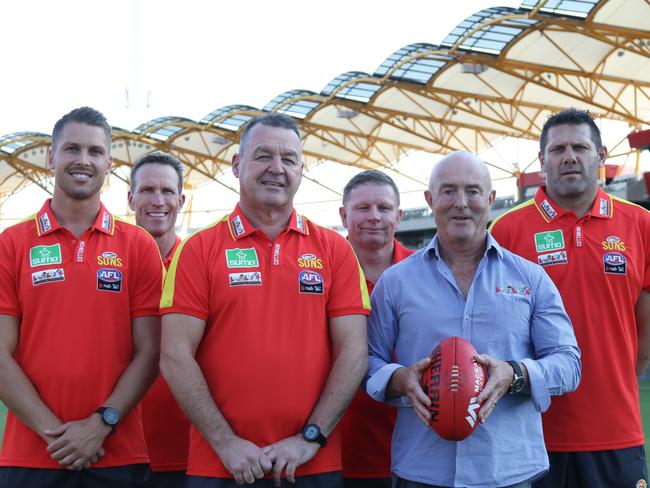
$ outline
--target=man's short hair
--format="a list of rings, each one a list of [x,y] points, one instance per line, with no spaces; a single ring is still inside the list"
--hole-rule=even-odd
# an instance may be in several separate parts
[[[292,117],[278,113],[271,113],[263,115],[251,119],[245,126],[240,137],[239,154],[240,158],[243,154],[245,144],[246,145],[250,132],[255,126],[259,124],[271,127],[277,127],[292,130],[298,137],[300,140],[301,136],[298,126]]]
[[[572,107],[561,111],[549,117],[543,127],[540,139],[540,151],[544,152],[547,141],[549,128],[560,125],[578,125],[587,124],[590,129],[592,141],[598,151],[602,146],[602,141],[600,131],[593,118],[590,112],[586,110],[580,110]]]
[[[74,122],[102,128],[106,135],[109,154],[111,147],[111,127],[108,123],[106,117],[100,112],[90,107],[85,106],[85,107],[76,108],[62,117],[56,122],[52,131],[51,142],[52,147],[54,147],[58,139],[66,124],[70,122]]]
[[[130,181],[131,179],[130,188],[132,192],[135,190],[136,184],[136,175],[142,166],[149,164],[154,164],[167,165],[173,168],[178,177],[178,184],[177,184],[179,195],[182,193],[183,177],[183,165],[176,157],[171,154],[161,151],[155,151],[139,158],[134,164],[131,172]]]
[[[357,174],[351,179],[347,183],[344,188],[342,201],[344,205],[349,198],[351,192],[355,187],[366,184],[371,184],[379,186],[391,186],[396,196],[397,204],[398,208],[400,204],[400,194],[397,186],[392,178],[383,172],[376,170],[366,170]]]

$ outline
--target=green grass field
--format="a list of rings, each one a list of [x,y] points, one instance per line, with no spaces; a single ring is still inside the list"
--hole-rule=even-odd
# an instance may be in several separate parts
[[[639,383],[640,399],[640,403],[643,425],[646,441],[650,440],[650,381],[643,381]],[[6,407],[0,401],[0,445],[1,447],[4,428],[6,411]],[[649,472],[650,470],[650,462],[649,464]]]

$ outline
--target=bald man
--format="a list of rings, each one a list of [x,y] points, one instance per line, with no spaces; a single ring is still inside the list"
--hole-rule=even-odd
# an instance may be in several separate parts
[[[542,432],[541,412],[548,408],[552,396],[575,390],[580,380],[580,354],[571,325],[555,287],[542,268],[501,248],[485,229],[495,195],[485,164],[470,153],[458,152],[445,157],[434,167],[425,197],[437,223],[437,234],[426,247],[383,273],[373,292],[369,331],[369,364],[367,392],[374,398],[400,407],[392,444],[393,487],[400,488],[444,487],[527,487],[549,469]],[[460,336],[472,343],[478,352],[476,360],[487,368],[490,378],[478,397],[480,425],[470,437],[460,442],[443,440],[429,427],[431,402],[420,386],[421,373],[430,363],[428,356],[435,345],[449,336]]]

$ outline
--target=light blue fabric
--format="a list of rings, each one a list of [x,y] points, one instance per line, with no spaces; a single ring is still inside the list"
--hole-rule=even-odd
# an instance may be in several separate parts
[[[489,487],[506,486],[536,478],[548,470],[548,459],[544,445],[540,412],[549,408],[551,396],[576,390],[580,379],[580,354],[569,318],[566,314],[558,291],[542,268],[504,249],[488,234],[486,251],[479,264],[466,300],[463,296],[449,268],[440,256],[437,236],[423,249],[383,272],[371,296],[372,309],[369,322],[369,368],[366,390],[375,400],[386,401],[385,392],[392,373],[399,367],[408,366],[429,355],[436,344],[449,336],[460,336],[471,342],[478,351],[503,360],[518,360],[525,364],[530,377],[531,394],[505,395],[486,422],[465,440],[457,442],[443,440],[419,420],[406,397],[390,398],[389,403],[400,407],[392,441],[392,470],[399,477],[428,484],[455,487]]]

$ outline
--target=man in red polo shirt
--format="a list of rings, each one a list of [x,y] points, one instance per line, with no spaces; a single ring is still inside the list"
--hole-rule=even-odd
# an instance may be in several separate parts
[[[363,274],[350,244],[335,232],[317,226],[293,210],[293,199],[301,180],[303,166],[300,135],[294,120],[286,115],[270,114],[251,120],[242,133],[239,152],[233,159],[233,172],[240,182],[240,201],[233,212],[211,226],[190,236],[181,244],[170,265],[161,302],[163,326],[161,370],[169,386],[192,423],[188,464],[188,488],[229,488],[245,483],[263,487],[281,485],[283,477],[306,488],[334,488],[342,486],[339,434],[334,430],[360,383],[367,366],[366,318],[370,306]]]
[[[549,118],[542,130],[539,157],[542,170],[546,175],[546,185],[539,189],[535,197],[497,219],[492,225],[491,232],[501,245],[542,266],[556,284],[573,325],[578,344],[582,351],[582,381],[576,392],[556,398],[543,417],[545,440],[550,459],[550,472],[535,486],[552,488],[573,487],[610,488],[646,485],[648,480],[644,449],[644,439],[639,408],[637,377],[647,366],[650,355],[650,214],[643,208],[609,195],[599,188],[597,180],[598,168],[606,164],[607,150],[602,144],[599,130],[589,113],[574,109],[567,109]]]
[[[100,202],[100,191],[112,165],[110,127],[102,114],[86,106],[72,111],[56,123],[47,162],[54,173],[54,193],[37,214],[4,231],[0,236],[0,397],[9,409],[0,459],[0,487],[141,487],[148,475],[148,459],[138,403],[156,376],[159,345],[159,320],[156,302],[160,295],[163,269],[154,240],[142,229],[115,219]]]
[[[369,170],[356,174],[346,185],[343,192],[343,205],[339,210],[342,222],[348,231],[348,238],[361,264],[370,293],[383,271],[408,256],[414,252],[406,248],[394,238],[403,212],[399,207],[400,201],[399,191],[393,180],[386,174],[375,170]],[[396,417],[395,407],[375,401],[368,396],[364,388],[359,388],[341,423],[343,475],[345,488],[391,488],[391,436]]]
[[[185,196],[182,190],[183,178],[183,167],[179,160],[169,153],[157,151],[146,155],[136,161],[131,172],[131,184],[128,196],[130,208],[135,212],[136,223],[152,235],[156,241],[165,265],[167,269],[174,253],[181,241],[174,230],[178,213],[185,201]],[[189,436],[189,421],[176,402],[163,378],[160,374],[142,401],[142,420],[149,453],[152,474],[146,486],[148,488],[184,488]]]

